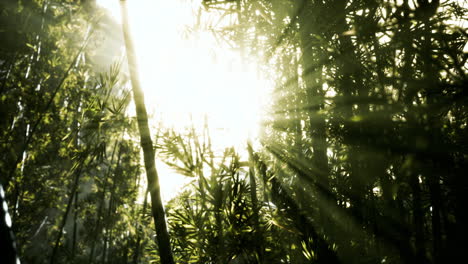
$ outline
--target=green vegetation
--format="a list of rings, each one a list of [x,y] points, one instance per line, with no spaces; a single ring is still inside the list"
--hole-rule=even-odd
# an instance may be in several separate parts
[[[244,62],[255,61],[274,84],[268,114],[264,118],[259,138],[245,143],[241,148],[226,146],[221,151],[214,146],[209,123],[178,130],[162,127],[150,131],[143,96],[139,91],[135,60],[128,36],[123,37],[121,26],[113,23],[93,1],[51,0],[14,1],[2,0],[0,6],[0,181],[4,188],[17,245],[17,253],[23,263],[321,263],[458,263],[463,260],[468,230],[468,177],[468,118],[467,1],[437,0],[323,0],[243,0],[231,1],[203,0],[196,25],[185,33],[206,29],[239,51]],[[162,206],[154,156],[180,174],[192,179],[177,196]],[[124,47],[126,41],[129,63],[108,46]],[[207,22],[202,17],[217,13],[219,20],[229,19],[232,24]],[[105,34],[112,34],[113,44],[102,41]],[[136,105],[136,117],[129,109],[133,100]]]

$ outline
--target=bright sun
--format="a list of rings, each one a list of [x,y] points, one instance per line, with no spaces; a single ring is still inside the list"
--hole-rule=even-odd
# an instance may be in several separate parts
[[[128,2],[129,21],[138,57],[140,76],[144,90],[148,111],[153,117],[152,123],[161,122],[166,126],[180,129],[191,126],[192,119],[195,126],[201,128],[206,117],[210,128],[214,147],[219,149],[230,146],[245,148],[245,143],[248,138],[254,139],[257,135],[261,107],[263,103],[261,95],[266,93],[267,82],[260,77],[256,65],[243,60],[239,50],[233,50],[227,43],[219,42],[209,31],[193,30],[198,18],[194,10],[198,10],[199,3],[184,1],[133,0]],[[172,173],[167,178],[167,169],[159,163],[162,189],[171,190],[180,186],[181,177]],[[98,4],[108,9],[116,19],[120,21],[120,8],[118,0],[97,0]],[[171,198],[163,193],[166,199]]]

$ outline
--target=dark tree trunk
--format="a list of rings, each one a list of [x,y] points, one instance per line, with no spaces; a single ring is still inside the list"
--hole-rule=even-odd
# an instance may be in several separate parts
[[[101,224],[101,220],[104,208],[104,205],[109,182],[109,178],[112,171],[111,167],[109,167],[105,175],[104,176],[104,185],[102,188],[102,194],[100,198],[100,202],[96,215],[96,224],[94,227],[94,236],[92,240],[91,245],[90,254],[88,259],[88,263],[93,263],[94,261],[94,255],[96,246],[96,242],[98,238],[102,231]],[[114,162],[114,157],[115,151],[119,142],[117,141],[116,141],[113,147],[110,164],[112,165]]]
[[[155,165],[155,155],[149,127],[146,108],[144,100],[144,94],[139,82],[136,56],[129,30],[128,15],[126,5],[126,1],[120,1],[121,5],[123,22],[123,31],[129,68],[134,100],[136,109],[137,121],[140,134],[140,141],[143,152],[149,192],[150,191],[152,212],[154,220],[156,233],[156,241],[158,245],[161,263],[166,264],[174,264],[166,222],[165,213],[161,197],[160,190],[159,180]]]
[[[148,193],[149,192],[145,191],[145,196],[143,204],[142,213],[141,217],[136,218],[138,219],[138,222],[136,226],[137,228],[136,230],[137,234],[137,238],[136,242],[135,251],[133,258],[133,263],[135,264],[139,263],[140,252],[141,248],[142,232],[143,232],[141,222],[145,217],[147,205],[147,201]]]
[[[51,264],[55,263],[55,260],[58,253],[59,244],[63,234],[63,230],[66,224],[69,214],[71,210],[75,195],[77,194],[79,183],[83,167],[86,167],[85,163],[88,157],[87,153],[82,156],[79,166],[75,172],[75,176],[71,184],[70,188],[70,192],[68,202],[64,213],[62,217],[58,231],[57,237],[55,241],[50,261]],[[88,165],[89,165],[93,158],[89,158]]]

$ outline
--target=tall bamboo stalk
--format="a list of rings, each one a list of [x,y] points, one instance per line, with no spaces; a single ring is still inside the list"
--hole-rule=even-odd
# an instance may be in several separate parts
[[[83,168],[88,166],[92,162],[94,158],[92,157],[88,159],[89,152],[82,155],[79,166],[74,173],[75,175],[74,179],[70,186],[70,192],[69,197],[65,211],[60,222],[57,237],[55,241],[54,245],[50,259],[50,264],[56,263],[56,258],[58,254],[58,250],[60,245],[60,242],[64,232],[63,231],[65,227],[74,199],[75,195],[77,195],[77,191],[78,189],[79,183]]]
[[[146,108],[144,100],[144,94],[139,81],[135,52],[129,29],[128,16],[126,4],[126,0],[121,0],[122,21],[123,31],[129,68],[135,106],[140,136],[140,141],[143,152],[148,185],[148,189],[150,193],[151,199],[152,212],[155,224],[156,234],[156,241],[158,245],[161,263],[168,264],[174,264],[166,222],[164,209],[161,198],[159,180],[155,165],[155,154],[153,149],[153,145],[149,128]]]

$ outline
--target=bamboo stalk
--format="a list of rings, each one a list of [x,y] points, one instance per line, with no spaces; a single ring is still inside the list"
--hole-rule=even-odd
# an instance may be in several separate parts
[[[138,128],[140,133],[140,141],[144,156],[144,160],[149,192],[150,191],[152,212],[155,224],[156,234],[156,239],[159,249],[159,254],[161,259],[161,263],[166,264],[174,264],[166,222],[164,209],[161,198],[159,180],[155,164],[155,154],[153,149],[153,145],[149,128],[146,108],[144,100],[144,94],[139,81],[136,58],[134,47],[129,31],[128,14],[125,0],[121,0],[122,21],[123,31],[129,68],[135,106],[138,124]]]

